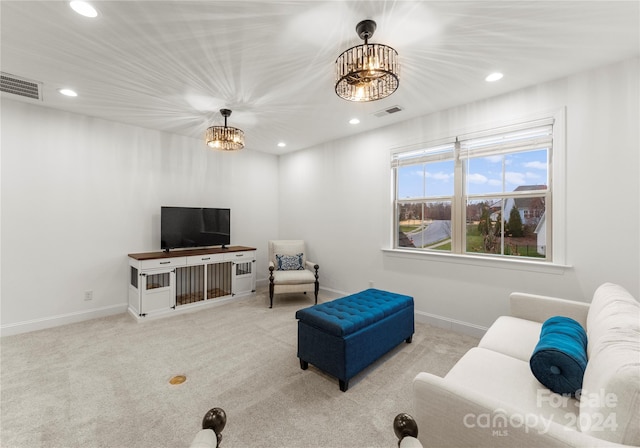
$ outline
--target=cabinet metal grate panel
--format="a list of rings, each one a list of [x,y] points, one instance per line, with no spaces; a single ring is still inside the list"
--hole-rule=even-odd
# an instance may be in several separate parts
[[[207,265],[207,299],[213,299],[219,297],[227,296],[232,294],[232,262],[225,262]]]
[[[252,263],[250,262],[243,262],[245,263],[240,263],[236,264],[236,271],[235,275],[237,276],[246,275],[250,275],[252,272]]]
[[[149,290],[167,287],[171,286],[170,285],[170,275],[167,271],[167,273],[163,273],[150,275],[147,275],[146,289]]]
[[[131,286],[132,286],[137,289],[138,287],[138,269],[132,266],[130,268],[130,280]]]
[[[198,302],[204,300],[204,266],[200,265],[201,266],[192,266],[177,268],[176,271],[176,305],[181,305]]]

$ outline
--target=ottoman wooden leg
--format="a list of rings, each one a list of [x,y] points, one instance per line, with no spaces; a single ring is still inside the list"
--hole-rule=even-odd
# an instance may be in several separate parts
[[[412,343],[412,336],[410,336],[404,341],[408,344]]]
[[[300,359],[300,366],[302,370],[307,370],[308,368],[308,362],[304,361],[305,360]]]
[[[346,392],[348,388],[348,381],[339,380],[339,387],[342,392]]]

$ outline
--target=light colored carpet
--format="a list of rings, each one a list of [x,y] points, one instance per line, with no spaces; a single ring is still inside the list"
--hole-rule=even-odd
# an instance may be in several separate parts
[[[226,412],[228,420],[223,432],[222,448],[251,447],[396,447],[397,443],[392,427],[393,418],[400,412],[411,412],[411,380],[422,370],[443,376],[467,350],[477,344],[477,339],[417,322],[412,344],[403,343],[352,380],[346,393],[340,392],[337,380],[311,366],[305,371],[301,370],[296,355],[297,333],[296,310],[314,304],[309,297],[300,294],[276,295],[273,309],[268,309],[268,296],[262,288],[256,295],[216,307],[140,323],[124,314],[1,339],[1,422],[0,445],[5,448],[70,447],[188,447],[200,427],[203,415],[212,407],[222,407]],[[182,373],[189,379],[182,385],[169,385],[169,378]],[[321,301],[332,300],[335,296],[321,292]]]

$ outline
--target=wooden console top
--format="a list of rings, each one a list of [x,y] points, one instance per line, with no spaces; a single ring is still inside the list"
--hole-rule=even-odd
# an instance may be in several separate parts
[[[223,253],[247,251],[253,251],[257,248],[242,246],[230,246],[224,249],[219,247],[214,248],[194,249],[187,249],[175,250],[167,252],[163,251],[131,254],[128,254],[128,257],[138,260],[145,260],[169,258],[188,256],[192,256]]]

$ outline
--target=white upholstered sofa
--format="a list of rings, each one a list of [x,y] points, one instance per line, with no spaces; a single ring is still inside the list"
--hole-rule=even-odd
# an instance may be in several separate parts
[[[513,293],[510,297],[510,316],[502,316],[491,326],[477,346],[465,354],[444,378],[425,373],[418,374],[413,381],[413,408],[410,412],[418,424],[418,440],[407,436],[400,446],[449,447],[599,447],[640,446],[640,304],[621,286],[606,282],[595,291],[591,304],[522,293]],[[529,359],[539,339],[542,324],[547,318],[558,315],[569,317],[579,322],[587,331],[587,362],[580,399],[555,394],[538,382],[530,370]]]

